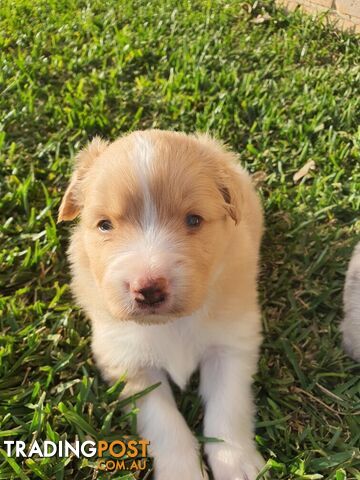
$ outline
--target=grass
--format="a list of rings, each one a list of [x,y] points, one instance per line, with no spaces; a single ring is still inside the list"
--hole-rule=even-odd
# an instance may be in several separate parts
[[[263,308],[265,337],[255,389],[258,408],[256,437],[273,479],[360,479],[360,368],[342,352],[338,326],[342,315],[341,298],[346,264],[360,228],[356,218],[360,205],[360,40],[296,12],[285,16],[270,0],[164,1],[157,4],[141,1],[3,0],[0,15],[0,72],[1,256],[0,441],[16,438],[30,443],[33,439],[118,438],[124,434],[135,434],[135,410],[124,416],[116,399],[124,384],[110,388],[102,381],[90,355],[88,322],[74,305],[68,288],[69,275],[65,254],[70,227],[56,224],[57,208],[70,173],[74,152],[96,133],[111,139],[128,130],[153,127],[188,131],[209,130],[239,152],[242,163],[257,174],[266,214],[267,231],[264,239],[260,285]],[[102,479],[110,476],[98,473],[89,459],[14,459],[0,450],[0,479]],[[187,393],[178,395],[179,405],[192,428],[200,435],[202,414],[193,379]],[[295,184],[293,174],[311,159],[316,168]]]

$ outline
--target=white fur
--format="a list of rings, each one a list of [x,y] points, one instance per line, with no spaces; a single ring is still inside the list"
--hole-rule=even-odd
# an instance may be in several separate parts
[[[205,449],[214,477],[225,480],[240,480],[248,478],[256,478],[257,474],[263,463],[261,456],[254,450],[252,439],[252,420],[253,410],[251,388],[251,376],[255,373],[257,358],[251,343],[241,348],[229,348],[225,346],[215,347],[209,350],[202,360],[201,371],[201,383],[200,390],[205,401],[206,407],[204,423],[204,434],[208,437],[213,437],[223,440],[223,442],[205,444]],[[223,413],[219,422],[219,412]]]
[[[344,293],[344,309],[345,315],[341,327],[343,334],[343,344],[345,349],[349,355],[358,361],[360,361],[360,241],[355,249],[347,272]]]
[[[102,312],[93,324],[93,348],[95,355],[101,355],[103,363],[109,365],[113,377],[120,377],[124,372],[124,367],[127,372],[134,372],[140,367],[153,367],[166,370],[174,381],[180,388],[184,388],[190,376],[197,367],[205,354],[212,351],[212,346],[218,344],[230,349],[235,349],[241,336],[247,339],[247,344],[243,348],[244,352],[243,359],[248,368],[249,383],[256,367],[258,335],[254,333],[254,338],[249,337],[245,327],[246,321],[242,322],[244,329],[238,328],[238,336],[235,331],[230,332],[227,330],[219,331],[216,324],[211,324],[204,316],[204,309],[190,316],[176,319],[169,323],[157,325],[143,325],[133,322],[120,323],[115,319]],[[204,330],[204,324],[207,320],[210,324]],[[141,344],[141,357],[138,348]],[[105,343],[107,347],[105,352],[103,347]]]
[[[197,443],[177,409],[166,376],[166,372],[178,386],[184,388],[189,377],[200,363],[201,371],[201,392],[206,404],[204,427],[205,436],[219,438],[219,442],[206,444],[205,449],[216,480],[254,480],[264,461],[253,446],[253,413],[251,387],[252,377],[256,370],[259,336],[257,331],[250,334],[248,326],[252,324],[257,313],[252,312],[233,330],[219,330],[218,325],[206,317],[206,312],[202,310],[196,314],[185,318],[180,318],[164,325],[140,325],[133,322],[122,324],[102,314],[98,321],[94,321],[93,349],[95,356],[101,358],[100,366],[109,379],[115,380],[126,371],[133,375],[140,367],[147,377],[146,386],[161,382],[161,386],[143,398],[138,416],[138,428],[143,438],[151,438],[151,452],[157,459],[156,479],[163,480],[200,480],[207,477],[205,472],[201,472]],[[104,343],[107,347],[104,353]],[[208,323],[204,329],[204,322]]]
[[[154,153],[152,144],[149,139],[146,138],[139,132],[134,135],[134,163],[136,166],[136,173],[142,187],[144,206],[142,218],[142,226],[144,230],[156,230],[157,214],[155,206],[151,196],[148,181],[152,174],[152,161]]]

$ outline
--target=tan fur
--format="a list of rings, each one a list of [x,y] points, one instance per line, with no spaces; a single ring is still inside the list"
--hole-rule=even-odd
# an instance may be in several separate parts
[[[97,157],[104,151],[107,146],[107,142],[103,141],[100,137],[94,137],[87,147],[82,150],[76,157],[76,167],[73,175],[65,194],[59,210],[58,221],[66,221],[73,220],[79,214],[84,202],[80,186]]]

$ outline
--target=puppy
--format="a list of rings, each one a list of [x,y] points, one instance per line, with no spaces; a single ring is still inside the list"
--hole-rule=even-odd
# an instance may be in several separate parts
[[[80,214],[80,220],[73,231],[69,252],[75,297],[92,321],[92,350],[97,363],[106,380],[113,383],[125,372],[128,380],[123,396],[130,396],[160,381],[160,386],[140,399],[137,421],[139,433],[150,442],[157,480],[199,480],[208,478],[200,460],[198,443],[177,408],[168,381],[169,377],[183,389],[193,371],[200,366],[200,391],[205,404],[204,435],[221,441],[205,443],[205,452],[215,480],[254,480],[264,463],[253,442],[253,426],[252,377],[256,370],[261,334],[260,312],[257,297],[257,280],[259,249],[263,225],[261,206],[248,175],[236,162],[235,156],[210,137],[155,130],[134,132],[111,143],[95,138],[77,157],[74,173],[60,206],[59,220],[72,220]]]
[[[360,241],[356,246],[347,271],[344,292],[344,310],[345,316],[340,327],[343,333],[343,344],[344,348],[349,355],[356,360],[360,362]]]

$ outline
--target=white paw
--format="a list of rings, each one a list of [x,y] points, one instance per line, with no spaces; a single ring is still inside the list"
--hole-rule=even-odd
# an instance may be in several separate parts
[[[233,447],[225,443],[215,443],[206,445],[206,452],[208,456],[208,460],[215,480],[255,480],[265,463],[261,456],[253,446],[244,449],[237,447]]]

